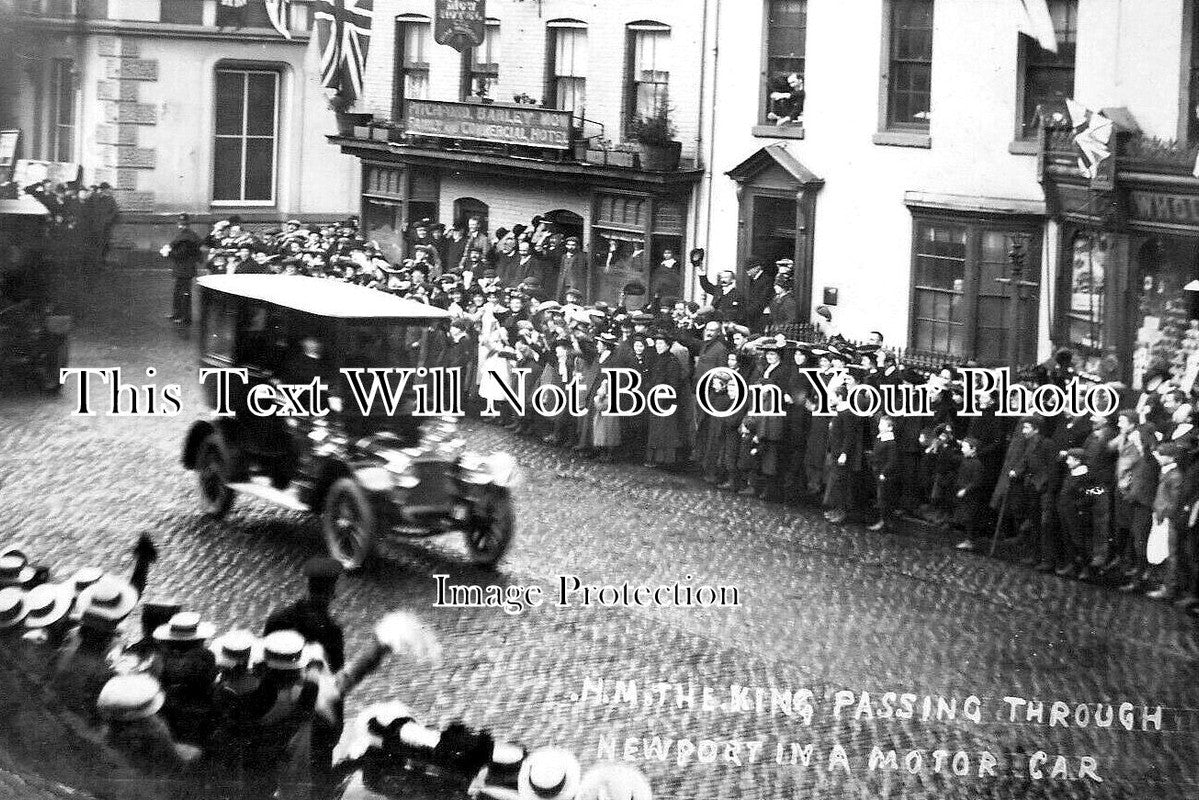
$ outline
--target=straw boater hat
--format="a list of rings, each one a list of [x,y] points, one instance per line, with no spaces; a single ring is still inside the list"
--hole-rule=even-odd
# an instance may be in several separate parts
[[[532,752],[522,764],[518,779],[518,797],[522,800],[571,800],[577,796],[581,780],[581,766],[576,756],[568,750],[554,747],[545,747]]]
[[[113,629],[133,610],[136,605],[138,597],[136,590],[128,582],[110,575],[105,575],[96,583],[84,590],[80,595],[78,601],[81,623],[86,627]]]
[[[99,567],[87,566],[81,568],[76,571],[70,580],[70,584],[72,585],[75,592],[79,593],[88,587],[98,582],[103,575],[103,571]]]
[[[0,630],[7,630],[21,624],[28,611],[24,591],[15,587],[7,587],[0,590]]]
[[[100,692],[97,702],[97,710],[102,717],[113,722],[130,722],[148,718],[157,714],[164,704],[165,696],[157,679],[146,673],[134,673],[126,675],[119,675],[109,679]]]
[[[28,557],[23,551],[16,547],[8,547],[0,551],[0,587],[24,587],[34,579],[36,572],[35,568],[30,566]]]
[[[269,670],[296,671],[303,669],[304,665],[303,656],[305,644],[304,638],[298,633],[294,631],[277,631],[266,636],[263,643],[265,665]]]
[[[160,642],[197,642],[209,639],[215,634],[215,628],[211,623],[203,622],[198,614],[194,612],[181,612],[174,615],[168,623],[160,626],[153,633],[153,638]]]
[[[577,800],[652,800],[652,789],[649,781],[639,769],[627,764],[607,763],[594,766],[583,776]]]
[[[212,649],[215,655],[217,668],[230,669],[240,666],[247,666],[261,658],[262,642],[254,634],[247,630],[233,630],[219,636],[212,644]]]
[[[24,621],[27,628],[32,629],[47,628],[65,619],[70,611],[74,600],[74,590],[72,584],[44,584],[30,590],[26,598],[28,613]]]

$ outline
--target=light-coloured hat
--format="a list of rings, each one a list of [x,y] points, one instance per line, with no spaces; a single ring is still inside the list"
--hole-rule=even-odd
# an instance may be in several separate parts
[[[263,642],[265,664],[268,669],[289,671],[300,670],[304,667],[303,655],[305,646],[305,640],[298,632],[290,631],[277,631],[266,636]]]
[[[215,634],[215,627],[211,623],[203,622],[199,614],[194,612],[181,612],[174,615],[168,623],[160,626],[152,633],[155,641],[192,642],[210,639]]]
[[[17,626],[23,621],[28,611],[26,600],[26,593],[22,589],[14,587],[7,587],[0,590],[0,630],[6,630]]]
[[[86,566],[77,570],[72,577],[69,583],[73,585],[75,593],[83,592],[83,590],[99,581],[104,573],[100,568],[92,566]]]
[[[165,701],[165,696],[157,679],[146,673],[135,673],[126,675],[119,675],[109,679],[100,692],[97,702],[97,709],[100,715],[106,719],[115,722],[140,720],[151,717],[161,709]]]
[[[73,587],[69,584],[43,584],[30,590],[25,599],[28,612],[24,622],[26,627],[30,629],[46,628],[66,618],[71,609],[75,596]]]
[[[648,779],[639,769],[629,764],[606,763],[594,766],[583,776],[577,800],[652,800],[652,788]]]
[[[83,591],[78,598],[81,624],[87,627],[112,629],[116,627],[136,606],[138,596],[134,587],[122,579],[106,574],[97,582]]]
[[[534,751],[523,761],[518,779],[518,797],[522,800],[572,800],[578,795],[581,779],[581,766],[576,756],[571,752],[562,748],[552,747],[545,747]]]
[[[0,587],[24,587],[34,579],[37,570],[30,566],[28,557],[23,551],[16,547],[10,547],[0,551]]]
[[[217,666],[222,669],[229,669],[240,666],[246,666],[262,658],[262,641],[248,630],[240,629],[225,633],[215,639],[211,647],[215,655]]]

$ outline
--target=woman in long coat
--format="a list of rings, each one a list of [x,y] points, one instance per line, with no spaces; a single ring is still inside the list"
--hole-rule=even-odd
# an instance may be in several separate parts
[[[746,424],[755,434],[758,453],[754,485],[742,490],[746,494],[754,493],[763,498],[779,496],[784,457],[781,451],[787,432],[787,419],[785,413],[789,404],[794,402],[794,392],[792,376],[781,362],[782,346],[775,341],[768,341],[758,346],[763,354],[764,362],[756,371],[750,386],[777,386],[778,392],[761,391],[764,414],[750,416]],[[777,397],[782,406],[772,407]]]
[[[684,420],[682,399],[687,389],[688,380],[684,375],[680,362],[671,352],[671,339],[663,333],[654,337],[655,357],[650,366],[644,391],[648,393],[653,387],[661,385],[673,387],[675,395],[675,407],[672,413],[661,417],[647,411],[647,433],[646,466],[674,466],[678,460],[678,452],[684,442],[681,431]]]
[[[828,450],[829,428],[832,417],[817,415],[813,412],[804,449],[804,464],[807,475],[807,490],[818,502],[824,496],[826,465]],[[831,362],[826,353],[822,351],[813,351],[818,358],[818,366],[822,374],[826,375],[832,370]],[[821,387],[813,386],[813,392],[807,402],[809,409],[814,412],[819,409],[819,398],[817,392],[822,391]],[[816,377],[813,382],[820,381]]]
[[[621,441],[631,457],[640,457],[644,455],[647,438],[648,411],[637,415],[619,418],[622,423]],[[649,384],[649,373],[654,354],[647,352],[647,344],[645,338],[636,335],[628,340],[628,359],[622,359],[620,366],[640,372],[642,392]]]
[[[610,374],[603,370],[621,366],[615,356],[616,337],[609,334],[604,334],[596,338],[597,354],[596,358],[597,370],[593,391],[589,394],[588,430],[590,431],[591,445],[601,452],[601,460],[608,461],[613,460],[615,450],[620,446],[622,439],[622,419],[605,413],[608,403]]]

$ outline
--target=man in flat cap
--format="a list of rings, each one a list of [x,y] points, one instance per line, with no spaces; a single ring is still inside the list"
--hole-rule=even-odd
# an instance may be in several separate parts
[[[297,631],[310,643],[320,644],[324,649],[327,663],[333,671],[340,670],[344,663],[344,633],[342,627],[330,614],[330,605],[335,596],[337,580],[344,571],[339,561],[326,557],[313,557],[304,564],[302,572],[307,580],[307,590],[304,596],[295,602],[274,611],[268,616],[263,633],[268,635],[277,631],[292,630]]]

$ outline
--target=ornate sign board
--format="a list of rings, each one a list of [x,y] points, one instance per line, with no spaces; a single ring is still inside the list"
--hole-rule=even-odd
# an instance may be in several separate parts
[[[422,136],[442,137],[550,149],[569,149],[571,145],[571,113],[566,111],[485,104],[436,101],[409,101],[406,105],[405,129],[407,133]]]
[[[447,45],[461,52],[480,45],[484,42],[486,17],[485,0],[435,0],[434,40],[439,44]]]

